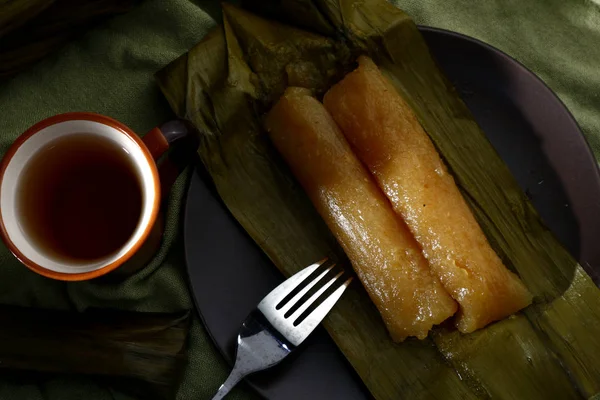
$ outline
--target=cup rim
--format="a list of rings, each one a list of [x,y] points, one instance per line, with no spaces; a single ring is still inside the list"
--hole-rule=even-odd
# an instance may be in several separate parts
[[[158,171],[155,161],[150,152],[140,137],[125,125],[116,120],[100,114],[89,112],[70,112],[53,116],[40,121],[29,128],[14,141],[4,156],[0,164],[0,191],[6,170],[11,160],[21,146],[31,137],[41,130],[53,125],[64,122],[82,120],[96,122],[110,127],[124,134],[140,147],[151,169],[154,186],[154,197],[150,219],[138,241],[122,256],[105,266],[92,271],[72,273],[57,272],[43,267],[24,256],[8,235],[1,213],[0,214],[0,236],[13,255],[24,265],[31,270],[45,277],[65,281],[81,281],[96,278],[116,269],[133,256],[147,239],[156,221],[160,203],[160,183]]]

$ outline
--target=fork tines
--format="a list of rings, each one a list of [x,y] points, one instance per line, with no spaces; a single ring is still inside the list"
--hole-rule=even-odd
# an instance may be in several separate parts
[[[259,303],[258,308],[272,325],[288,340],[295,346],[299,345],[322,320],[335,304],[351,281],[352,277],[334,263],[326,258],[311,265],[292,276],[272,291]]]

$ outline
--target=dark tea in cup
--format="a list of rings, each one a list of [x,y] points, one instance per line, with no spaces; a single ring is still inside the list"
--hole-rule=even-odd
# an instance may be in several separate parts
[[[123,246],[132,235],[140,220],[142,205],[142,185],[140,175],[127,150],[109,138],[87,133],[81,133],[58,138],[48,143],[35,154],[24,167],[17,191],[17,208],[22,230],[44,251],[62,259],[87,260],[98,259],[114,253]]]

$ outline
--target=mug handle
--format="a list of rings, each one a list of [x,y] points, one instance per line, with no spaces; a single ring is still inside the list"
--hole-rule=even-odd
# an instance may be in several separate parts
[[[110,273],[104,276],[104,281],[120,280],[138,271],[146,266],[154,256],[160,247],[165,227],[164,206],[168,198],[169,191],[179,175],[194,158],[199,144],[199,135],[197,130],[191,122],[181,119],[176,119],[167,122],[149,131],[142,139],[157,164],[161,188],[161,199],[162,205],[154,225],[148,237],[132,258]]]
[[[199,144],[199,135],[197,130],[191,122],[183,119],[176,119],[167,122],[149,131],[142,139],[158,166],[161,186],[161,198],[164,203],[173,184],[179,175],[194,158]],[[163,158],[162,157],[168,152],[167,156]]]

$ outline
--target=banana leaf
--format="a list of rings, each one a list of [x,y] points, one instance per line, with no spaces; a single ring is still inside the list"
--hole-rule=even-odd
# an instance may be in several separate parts
[[[23,0],[19,1],[5,0],[0,0],[0,22],[0,37],[24,24],[36,16],[54,3],[55,0]]]
[[[172,398],[186,363],[186,343],[190,327],[189,311],[175,313],[146,313],[123,311],[111,309],[89,309],[84,312],[63,311],[0,305],[0,370],[3,375],[14,375],[14,379],[37,377],[43,379],[58,375],[84,375],[101,380],[109,386],[117,385],[144,398]]]
[[[84,2],[77,0],[0,0],[0,81],[10,77],[63,46],[75,37],[94,25],[113,15],[127,12],[133,8],[137,0],[93,0]]]
[[[518,314],[467,336],[446,327],[436,328],[427,340],[408,340],[399,345],[392,343],[374,306],[360,285],[353,285],[325,321],[326,329],[377,399],[525,398],[529,399],[588,398],[600,392],[600,292],[586,273],[549,232],[447,79],[438,69],[413,21],[405,14],[384,0],[283,0],[246,3],[254,13],[224,3],[223,22],[200,43],[157,74],[158,83],[176,114],[191,119],[202,132],[199,154],[226,206],[283,274],[289,275],[325,255],[346,263],[345,256],[261,128],[263,115],[288,85],[307,87],[321,94],[352,68],[357,54],[368,53],[392,81],[401,95],[410,103],[447,164],[490,241],[507,265],[514,269],[535,296],[534,304]]]

